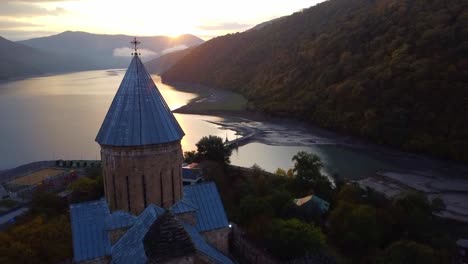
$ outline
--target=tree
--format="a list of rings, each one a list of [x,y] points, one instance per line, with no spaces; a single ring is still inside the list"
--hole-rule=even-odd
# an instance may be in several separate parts
[[[284,220],[280,219],[274,219],[271,224],[267,227],[267,231],[265,234],[265,238],[266,244],[270,252],[279,257],[285,260],[293,258],[301,257],[307,254],[312,254],[320,252],[325,246],[325,237],[319,228],[315,227],[314,226],[293,218],[293,219]]]
[[[38,191],[34,193],[31,202],[31,213],[43,215],[49,217],[56,216],[62,214],[67,211],[68,207],[67,201],[54,193]]]
[[[65,261],[72,257],[72,247],[71,228],[69,220],[66,215],[63,215],[46,220],[42,216],[38,216],[26,223],[21,225],[16,225],[5,231],[0,234],[0,263],[17,263],[21,264],[32,263],[57,263]]]
[[[314,154],[309,153],[301,151],[294,155],[292,159],[295,162],[293,170],[296,180],[296,186],[303,191],[307,192],[309,187],[312,188],[315,193],[323,198],[328,200],[332,198],[333,189],[331,184],[328,178],[321,173],[321,169],[323,168],[323,164],[318,156]]]
[[[375,209],[369,206],[348,203],[341,201],[338,205],[331,213],[329,217],[329,237],[331,240],[340,250],[348,255],[358,259],[363,256],[370,256],[379,246],[380,229],[379,228]]]
[[[70,188],[72,192],[71,197],[71,202],[74,203],[87,201],[94,200],[98,199],[102,197],[104,193],[104,189],[103,185],[102,176],[95,179],[92,179],[88,177],[82,177],[77,180],[71,184],[69,188]]]
[[[437,263],[436,259],[436,255],[433,249],[429,246],[412,241],[401,240],[395,242],[388,247],[384,252],[380,259],[379,263],[386,264],[398,264],[403,263],[422,264],[426,264]]]
[[[230,163],[230,157],[233,151],[229,147],[224,145],[222,138],[215,136],[211,135],[207,137],[203,137],[196,145],[197,147],[197,152],[200,158],[203,159],[212,160],[220,163],[221,164],[226,164],[226,165]]]
[[[294,175],[293,169],[288,169],[286,172],[284,169],[280,168],[278,168],[275,173],[276,175],[280,176],[289,177],[287,178],[292,178]]]
[[[309,153],[301,151],[294,155],[292,159],[295,162],[293,171],[296,177],[301,180],[309,181],[313,181],[323,177],[320,170],[323,168],[323,164],[318,156],[314,154]]]
[[[190,164],[190,163],[197,162],[198,160],[198,156],[196,151],[185,151],[184,154],[184,162]]]
[[[392,219],[395,223],[393,227],[393,232],[400,235],[402,238],[418,241],[424,241],[431,235],[433,223],[432,206],[424,195],[418,192],[409,192],[399,197],[395,198],[389,210],[391,211]]]
[[[239,223],[243,224],[247,224],[251,221],[256,217],[263,216],[263,217],[272,218],[274,214],[274,210],[267,199],[254,196],[250,195],[241,199],[239,207]]]

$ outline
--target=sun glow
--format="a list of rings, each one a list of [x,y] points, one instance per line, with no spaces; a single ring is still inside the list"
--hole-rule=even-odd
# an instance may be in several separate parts
[[[7,19],[23,23],[29,23],[34,27],[26,28],[31,32],[52,32],[59,33],[67,30],[78,31],[84,31],[103,34],[126,34],[143,36],[156,35],[166,35],[174,37],[187,33],[197,35],[206,39],[215,36],[245,30],[259,23],[281,16],[288,15],[294,12],[319,2],[318,0],[298,0],[286,2],[279,0],[247,0],[229,1],[201,0],[197,1],[185,0],[158,1],[150,0],[92,0],[34,1],[29,3],[13,0],[17,4],[26,5],[40,13],[36,15],[12,16]],[[3,20],[0,16],[0,26]]]

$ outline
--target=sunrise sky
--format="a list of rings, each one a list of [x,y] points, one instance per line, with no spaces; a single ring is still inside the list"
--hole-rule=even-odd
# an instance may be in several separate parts
[[[166,35],[175,36],[187,33],[196,35],[206,40],[216,36],[245,30],[255,25],[268,20],[293,13],[322,1],[318,0],[178,0],[171,0],[165,1],[153,0],[35,0],[0,0],[0,36],[13,40],[19,40],[56,34],[67,30],[111,34],[124,34],[145,36],[154,35]]]

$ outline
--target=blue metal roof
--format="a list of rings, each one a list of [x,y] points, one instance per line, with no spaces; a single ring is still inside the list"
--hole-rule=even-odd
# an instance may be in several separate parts
[[[105,200],[99,200],[95,201],[70,205],[71,223],[73,238],[74,262],[79,262],[109,255],[111,251],[111,246],[105,227],[105,219],[109,214],[109,209]]]
[[[106,230],[113,230],[121,228],[128,227],[133,225],[137,218],[137,217],[127,212],[123,211],[116,211],[108,216],[105,220]]]
[[[206,241],[203,237],[196,229],[196,228],[188,224],[184,223],[183,224],[185,229],[190,236],[197,250],[207,256],[216,263],[225,264],[229,264],[233,263],[231,260],[222,253],[212,246],[206,242]]]
[[[320,211],[323,213],[325,213],[329,210],[330,204],[326,201],[315,195],[313,195],[311,199],[314,202],[319,205]]]
[[[155,205],[151,204],[143,211],[135,222],[133,226],[122,236],[112,248],[112,263],[118,264],[119,263],[125,264],[127,263],[140,264],[138,263],[145,264],[147,261],[147,259],[142,240],[152,224],[158,217],[164,213],[164,209],[161,208]]]
[[[214,182],[207,182],[193,185],[184,186],[184,195],[183,200],[191,203],[197,208],[196,215],[197,220],[196,225],[197,230],[201,232],[224,228],[228,227],[228,220],[220,197],[216,186]]]
[[[118,211],[111,214],[106,201],[102,200],[70,205],[70,209],[74,252],[74,261],[78,262],[112,255],[112,263],[146,263],[147,259],[143,246],[142,240],[153,222],[164,213],[164,209],[153,204],[149,205],[138,217],[122,211]],[[204,239],[199,235],[193,234],[193,228],[197,232],[209,231],[228,227],[228,221],[215,183],[209,182],[184,187],[184,199],[174,204],[171,209],[176,214],[196,211],[196,226],[189,230],[194,243],[198,243],[197,249],[220,263],[227,263],[218,254],[222,254],[204,242],[205,244],[197,240]],[[122,237],[112,246],[106,231],[122,227],[130,227]]]
[[[184,179],[193,180],[197,180],[202,177],[202,173],[200,169],[182,168],[182,175]]]
[[[109,109],[96,138],[96,142],[102,145],[121,146],[135,146],[166,143],[181,140],[184,135],[184,133],[143,64],[138,56],[134,56]]]
[[[180,214],[189,212],[193,212],[197,210],[197,209],[194,205],[187,201],[181,200],[171,206],[171,209],[174,214]]]

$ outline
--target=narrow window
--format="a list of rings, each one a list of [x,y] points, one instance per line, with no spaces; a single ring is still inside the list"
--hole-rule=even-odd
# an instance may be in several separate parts
[[[113,197],[114,209],[117,209],[117,193],[115,181],[115,174],[112,174],[113,190]]]
[[[127,201],[128,211],[131,211],[130,198],[130,193],[129,178],[130,177],[126,176],[126,180],[127,196]]]
[[[175,203],[175,193],[174,178],[174,169],[172,169],[171,173],[171,177],[172,193],[173,203]]]
[[[164,207],[164,202],[163,187],[163,183],[162,174],[162,170],[160,173],[160,188],[161,202],[161,206]]]
[[[147,202],[146,189],[146,184],[145,177],[146,176],[142,175],[142,182],[143,194],[144,208],[148,207],[147,206]]]

